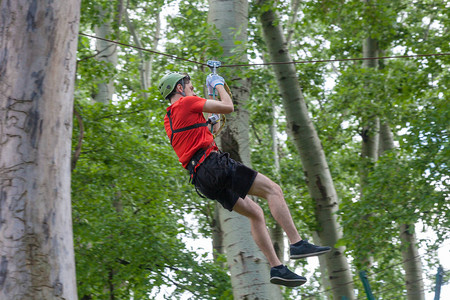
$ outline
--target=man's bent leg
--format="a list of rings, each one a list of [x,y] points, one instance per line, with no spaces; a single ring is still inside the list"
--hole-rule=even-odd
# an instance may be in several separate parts
[[[238,200],[234,206],[233,210],[238,213],[249,218],[251,225],[251,230],[253,238],[258,246],[261,250],[268,260],[271,267],[279,266],[281,263],[276,254],[268,231],[266,225],[263,211],[259,205],[249,198],[245,197],[244,199],[240,198]]]
[[[278,185],[262,174],[258,173],[252,186],[249,192],[250,195],[253,195],[267,199],[271,212],[276,221],[279,223],[286,233],[290,241],[290,258],[293,259],[305,258],[305,257],[321,255],[331,251],[331,247],[324,247],[311,244],[306,240],[301,240],[297,230],[294,224],[290,213],[286,203],[281,189]]]
[[[279,185],[275,183],[263,174],[258,173],[250,190],[248,194],[263,198],[268,201],[270,211],[275,219],[280,225],[286,233],[291,244],[295,244],[301,240],[301,238],[295,226],[291,215],[288,207],[284,198],[283,193]]]
[[[268,260],[271,267],[270,276],[270,282],[274,284],[282,285],[290,287],[295,287],[303,284],[306,282],[306,278],[298,275],[290,271],[286,266],[282,265],[276,254],[266,226],[263,211],[260,206],[248,197],[243,198],[245,199],[239,198],[238,200],[233,208],[234,211],[249,218],[251,226],[252,235],[256,243]]]

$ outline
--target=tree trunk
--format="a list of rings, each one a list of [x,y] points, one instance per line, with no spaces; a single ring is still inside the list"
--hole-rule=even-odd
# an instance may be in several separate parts
[[[113,28],[113,17],[114,13],[108,11],[99,5],[99,9],[100,13],[99,17],[101,24],[94,27],[96,36],[105,39],[110,39],[115,36]],[[96,58],[100,61],[110,64],[115,67],[118,59],[117,52],[117,45],[104,40],[96,39],[96,49],[99,54]],[[95,102],[104,103],[111,101],[115,90],[113,80],[108,78],[103,78],[98,84],[98,92],[95,97]],[[119,0],[120,4],[117,11],[117,15],[121,16],[123,8]],[[120,24],[120,17],[117,19],[118,27]],[[113,1],[109,4],[114,7],[115,2]],[[113,7],[111,11],[115,12]]]
[[[378,116],[374,115],[375,116],[368,117],[363,120],[363,129],[361,133],[362,140],[361,153],[362,158],[367,163],[363,163],[361,170],[361,194],[367,179],[367,175],[371,168],[369,166],[378,159],[379,139],[380,122]],[[378,57],[378,43],[375,39],[368,37],[363,40],[363,57]],[[363,60],[363,68],[371,70],[377,70],[377,60]],[[367,2],[370,0],[365,0],[363,1]]]
[[[362,158],[370,162],[375,162],[378,158],[379,131],[380,123],[378,116],[374,115],[375,116],[368,117],[364,119],[362,124],[363,128],[361,135],[362,139],[362,145],[361,154]],[[363,42],[363,57],[378,57],[378,42],[374,39],[368,36]],[[377,60],[363,60],[363,68],[371,70],[377,70]],[[370,168],[363,166],[361,176],[361,185],[363,186],[366,180],[367,174]],[[369,0],[365,0],[366,3]]]
[[[236,213],[231,213],[223,208],[219,212],[225,252],[230,270],[234,299],[282,299],[280,289],[268,281],[270,277],[268,264],[262,253],[256,245],[251,235],[250,223],[247,218]],[[240,161],[246,165],[251,167],[249,145],[249,119],[248,112],[244,109],[249,96],[249,81],[230,74],[229,76],[225,76],[232,92],[235,105],[235,112],[227,117],[227,125],[220,136],[222,150],[229,153],[233,159]],[[221,45],[224,51],[223,56],[228,58],[237,54],[231,52],[235,46],[235,39],[247,43],[248,4],[247,0],[209,0],[209,5],[208,23],[216,26],[221,33]],[[239,60],[246,63],[247,57],[243,54]],[[239,30],[239,34],[235,34],[235,30]]]
[[[155,54],[153,53],[149,54],[149,59],[146,59],[146,55],[144,54],[143,50],[137,49],[139,56],[140,60],[139,67],[141,87],[141,90],[143,90],[143,97],[148,98],[148,94],[147,91],[151,85],[151,75],[153,66],[153,62]],[[140,48],[144,48],[141,42],[140,37],[134,25],[130,19],[126,11],[125,16],[127,27],[132,36],[136,46]],[[155,28],[155,32],[152,43],[151,50],[156,51],[160,38],[161,23],[160,18],[160,13],[159,10],[156,16],[155,15],[156,21]]]
[[[153,71],[153,63],[155,55],[154,53],[151,53],[149,58],[148,60],[144,60],[143,72],[146,80],[146,84],[149,88],[152,84],[151,76]],[[151,49],[155,51],[157,50],[158,45],[161,38],[161,14],[159,10],[156,16],[155,33],[153,38],[152,47]]]
[[[331,291],[331,285],[329,279],[329,278],[326,267],[326,256],[320,255],[322,256],[318,256],[319,264],[319,268],[321,273],[320,275],[321,283],[320,290],[326,295],[326,299],[331,299],[332,295]],[[314,244],[318,245],[319,244],[321,243],[320,238],[317,232],[313,232],[313,238]]]
[[[385,152],[393,150],[395,148],[393,135],[389,125],[387,122],[383,122],[383,123],[380,127],[380,134],[379,138],[380,142],[379,143],[379,155],[381,156]]]
[[[405,224],[400,224],[399,227],[402,251],[403,266],[405,273],[405,277],[407,293],[407,300],[425,300],[424,291],[424,285],[422,275],[423,274],[421,261],[418,250],[414,227],[413,225]],[[380,153],[393,150],[395,146],[392,132],[388,123],[383,123],[380,132]]]
[[[214,260],[217,262],[218,254],[224,254],[223,243],[223,232],[221,227],[220,216],[219,212],[222,206],[218,203],[216,203],[214,211],[213,220],[213,224],[211,224],[212,232],[212,247],[214,252],[213,253]]]
[[[272,147],[274,166],[276,173],[276,181],[280,183],[280,165],[278,151],[277,129],[276,116],[276,107],[272,100],[272,111],[271,115],[272,119],[272,123],[269,125],[269,129],[272,141]],[[274,226],[270,228],[270,234],[276,254],[282,263],[284,264],[285,260],[284,255],[285,251],[284,240],[285,240],[284,236],[284,232],[280,225],[276,222],[274,222]]]
[[[0,112],[0,299],[77,299],[73,242],[70,190],[70,165],[74,83],[80,9],[80,1],[36,1],[14,0],[15,1],[0,1]]]
[[[423,272],[420,257],[417,246],[414,225],[402,224],[398,227],[400,227],[400,235],[402,246],[402,250],[403,266],[405,273],[405,278],[407,294],[407,300],[425,300],[424,289],[424,284],[422,276]]]
[[[377,114],[371,116],[363,117],[362,122],[362,128],[361,136],[362,140],[361,145],[361,155],[362,161],[360,167],[360,199],[364,199],[364,190],[367,185],[368,175],[373,169],[374,164],[378,158],[380,121],[379,117]],[[361,247],[355,250],[355,265],[361,269],[369,269],[373,262],[372,249],[369,244],[370,249]],[[378,57],[378,41],[370,37],[366,37],[363,42],[363,57]],[[371,70],[377,70],[377,60],[363,60],[363,68]],[[363,217],[368,219],[371,215],[369,214]],[[368,89],[370,85],[370,82],[366,82]],[[372,99],[367,99],[367,101],[375,101]],[[369,0],[365,0],[366,3]]]
[[[273,227],[269,228],[269,231],[273,246],[275,250],[277,256],[280,260],[282,264],[285,264],[285,248],[284,243],[285,239],[284,236],[284,232],[282,228],[276,221]]]
[[[323,244],[333,246],[342,236],[342,230],[337,220],[336,212],[338,208],[338,200],[336,192],[320,141],[313,125],[310,119],[297,77],[294,64],[275,64],[274,70],[283,99],[290,134],[299,152],[310,194],[315,203],[315,212],[317,221],[320,227],[319,235]],[[335,248],[327,257],[327,267],[330,281],[335,299],[341,299],[343,295],[349,299],[354,299],[352,278],[347,260],[344,254],[344,247]],[[273,62],[293,62],[290,57],[282,30],[276,14],[273,10],[263,11],[261,16],[264,38]],[[266,1],[259,1],[260,5]]]

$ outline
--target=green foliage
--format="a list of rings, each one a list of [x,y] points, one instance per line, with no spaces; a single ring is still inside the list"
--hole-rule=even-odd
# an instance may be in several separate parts
[[[208,60],[216,57],[220,57],[222,50],[219,45],[219,32],[207,24],[207,10],[206,1],[201,0],[199,1],[181,1],[179,4],[180,13],[174,16],[169,16],[167,19],[169,29],[166,36],[169,42],[165,44],[166,52],[176,56],[204,63]],[[198,70],[195,65],[182,63],[180,67],[186,72],[191,73]],[[200,71],[204,71],[204,66],[202,66]],[[162,63],[166,59],[162,57]],[[169,65],[169,69],[174,66]],[[203,82],[199,85],[202,86]]]
[[[83,299],[102,299],[114,296],[121,299],[133,298],[138,299],[147,298],[150,293],[157,293],[169,285],[173,298],[187,292],[197,299],[225,299],[230,295],[229,279],[220,262],[216,264],[187,248],[180,238],[196,238],[197,234],[184,220],[185,215],[192,212],[201,217],[201,225],[208,218],[199,213],[208,209],[212,202],[201,201],[188,183],[188,179],[169,143],[164,130],[163,121],[166,104],[154,87],[144,92],[140,86],[139,73],[143,59],[150,59],[149,53],[139,56],[137,50],[126,47],[119,47],[119,68],[99,62],[91,39],[80,37],[79,55],[77,74],[76,107],[83,120],[84,134],[81,154],[74,169],[72,181],[74,226],[79,297]],[[126,12],[142,37],[141,44],[149,49],[154,35],[156,26],[154,15],[161,10],[163,2],[129,1]],[[117,20],[117,16],[111,8],[119,4],[110,2],[98,3],[84,1],[83,6],[86,13],[82,18],[81,31],[88,33],[96,26],[109,19]],[[197,56],[215,46],[206,37],[210,32],[204,18],[202,22],[204,31],[197,34],[187,46],[192,57],[176,51],[172,54],[197,60],[204,60]],[[107,105],[93,104],[89,101],[97,92],[97,83],[114,77],[117,101]],[[169,23],[173,22],[174,26],[183,25],[185,30],[199,29],[196,22],[203,18],[194,4],[186,2],[180,4],[183,14],[193,23],[187,24],[184,18],[169,17]],[[169,62],[166,58],[159,57],[153,64],[152,82],[157,82]],[[118,38],[121,43],[134,44],[129,32],[123,29]],[[76,122],[74,129],[74,148],[77,144],[80,128]],[[107,12],[104,21],[98,18],[100,5]],[[204,79],[192,73],[194,79],[201,85]],[[194,41],[205,40],[206,44],[194,46]],[[209,233],[209,225],[199,231],[203,234]],[[189,67],[176,70],[191,72],[195,70]],[[170,41],[165,46],[171,51]],[[143,92],[148,96],[147,100],[142,97]],[[177,37],[168,33],[167,38]]]
[[[208,69],[203,66],[145,52],[139,54],[135,49],[120,46],[118,67],[98,61],[94,43],[90,38],[79,36],[75,108],[82,117],[84,128],[81,154],[72,175],[73,216],[79,299],[104,299],[113,296],[120,299],[146,299],[168,286],[173,287],[171,297],[176,299],[186,292],[196,299],[230,299],[232,294],[228,275],[222,267],[223,259],[213,262],[192,252],[181,239],[200,237],[183,219],[187,212],[198,219],[200,236],[210,236],[215,202],[198,199],[168,142],[162,123],[167,103],[157,93],[154,85],[168,69],[190,73],[195,87],[202,87]],[[415,59],[382,60],[377,69],[366,70],[360,61],[323,64],[297,64],[296,68],[310,114],[324,148],[337,192],[341,201],[339,215],[346,236],[338,243],[347,247],[347,255],[356,257],[370,253],[375,262],[368,273],[373,288],[384,300],[403,296],[400,245],[398,224],[423,224],[437,233],[438,239],[435,245],[423,240],[420,245],[432,251],[443,239],[448,239],[449,217],[449,97],[450,76],[448,55]],[[300,12],[292,12],[288,1],[279,1],[278,10],[285,30],[294,32],[288,49],[294,60],[362,57],[362,40],[369,37],[379,40],[380,55],[450,52],[448,40],[450,22],[445,1],[371,1],[369,6],[358,0],[336,1],[313,1],[300,2]],[[314,205],[308,194],[297,150],[286,134],[286,122],[276,81],[269,68],[221,68],[226,78],[249,78],[252,84],[251,97],[246,108],[250,114],[251,157],[254,168],[280,183],[302,236],[310,236],[311,231],[320,228],[314,217]],[[237,42],[232,57],[224,59],[219,44],[221,37],[217,30],[207,24],[207,1],[157,1],[127,1],[127,12],[139,35],[144,48],[151,48],[157,30],[156,15],[166,8],[179,11],[168,16],[160,47],[165,53],[200,62],[215,58],[226,64],[240,62],[245,55],[258,62],[265,58],[266,48],[261,37],[258,14],[274,5],[270,0],[263,5],[250,5],[249,42]],[[394,133],[396,149],[380,157],[369,173],[367,183],[360,198],[361,131],[366,119],[375,115],[389,124]],[[112,38],[127,44],[136,43],[124,23],[117,22],[117,2],[83,0],[80,31],[89,33],[108,18],[114,20]],[[108,105],[93,104],[90,99],[96,95],[98,82],[115,79],[115,99]],[[144,91],[140,84],[140,70],[145,59],[153,61],[152,88]],[[274,117],[278,132],[280,171],[275,170],[270,130]],[[312,284],[297,292],[285,291],[286,299],[302,294],[314,294],[320,287]],[[73,147],[77,146],[81,126],[75,119]],[[356,288],[362,293],[362,285],[355,275]],[[356,276],[360,264],[351,266]],[[100,7],[105,11],[105,19],[100,18]],[[289,23],[294,14],[299,18],[295,23]],[[332,86],[327,85],[330,78],[335,79]],[[241,33],[238,27],[233,32],[237,36]],[[266,201],[260,201],[267,213]],[[431,254],[430,264],[437,262]]]
[[[192,209],[198,199],[192,193],[192,189],[169,144],[162,123],[164,108],[156,101],[131,97],[116,104],[102,105],[79,100],[76,107],[83,119],[84,133],[82,152],[72,175],[72,189],[74,229],[79,295],[102,300],[112,293],[119,298],[128,298],[132,295],[145,295],[155,287],[176,283],[178,287],[173,293],[178,294],[189,290],[203,300],[206,293],[212,299],[229,289],[227,275],[223,270],[203,259],[199,261],[196,253],[190,252],[180,240],[180,236],[191,236],[193,231],[183,222],[183,214]],[[158,93],[153,88],[151,98],[158,98]],[[74,146],[79,133],[76,129],[74,133]]]
[[[374,290],[382,292],[384,300],[402,296],[401,261],[398,224],[422,223],[438,234],[437,246],[448,237],[448,150],[448,111],[449,61],[446,55],[425,58],[388,60],[379,61],[379,69],[368,70],[363,68],[362,62],[344,62],[325,65],[298,64],[297,68],[300,82],[315,126],[319,134],[341,203],[339,215],[345,231],[344,239],[338,243],[347,246],[347,254],[351,256],[372,255],[376,264],[372,267],[371,282],[376,282]],[[368,37],[378,39],[380,56],[421,53],[448,52],[448,31],[444,30],[449,23],[444,0],[433,3],[407,3],[403,1],[371,1],[368,7],[361,1],[302,1],[298,22],[288,25],[290,13],[283,7],[286,18],[281,18],[286,30],[294,30],[294,42],[290,43],[291,54],[295,60],[302,60],[362,57],[362,40]],[[364,162],[360,157],[362,128],[366,119],[378,115],[382,122],[388,122],[394,132],[395,142],[398,147],[395,151],[380,158],[369,175],[369,184],[364,187],[364,199],[360,198],[360,186],[359,169]],[[293,175],[300,172],[300,165],[295,172],[284,164],[282,173],[301,181],[301,177]],[[257,101],[265,97],[279,99],[276,89],[270,93],[258,95]],[[335,77],[335,87],[330,88],[325,85],[325,77]],[[419,244],[433,252],[437,247],[426,241]],[[422,257],[423,261],[435,262],[431,251],[427,257]],[[262,108],[261,114],[267,115],[268,107],[258,103]],[[383,292],[386,286],[389,281],[390,291]],[[285,192],[289,193],[291,186],[285,186]],[[261,126],[271,121],[265,118]],[[315,228],[313,219],[309,227]],[[306,209],[305,214],[313,211]],[[357,288],[362,291],[360,283]]]

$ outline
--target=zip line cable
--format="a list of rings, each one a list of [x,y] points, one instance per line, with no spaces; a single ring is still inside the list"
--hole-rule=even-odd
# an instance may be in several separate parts
[[[333,62],[356,61],[370,60],[383,59],[392,59],[415,58],[422,57],[445,56],[449,56],[450,53],[434,53],[430,54],[419,54],[409,55],[387,56],[376,57],[354,58],[335,59],[313,60],[294,61],[284,62],[253,63],[251,64],[239,64],[221,65],[221,67],[246,67],[257,66],[272,65],[295,64],[322,63]],[[91,38],[97,39],[116,44],[123,46],[132,48],[175,59],[176,60],[180,60],[200,65],[207,66],[207,64],[169,54],[148,49],[124,43],[119,42],[104,38],[86,34],[79,31],[79,35]]]
[[[311,298],[324,293],[329,292],[346,285],[351,284],[356,282],[352,279],[351,281],[341,284],[339,284],[339,286],[325,290],[310,294],[303,294],[301,295],[305,298]],[[376,272],[367,273],[368,276],[386,272],[388,270],[392,267],[397,266],[405,262],[412,260],[414,260],[421,257],[421,255],[420,254],[410,258],[402,261],[402,262],[391,265],[383,269],[379,270]],[[400,284],[402,285],[397,285],[393,287],[383,290],[376,292],[381,294],[394,289],[400,287],[406,286],[408,284]],[[424,254],[437,251],[439,249],[443,247],[449,245],[446,243],[435,249],[429,250],[424,253]],[[408,283],[409,284],[421,281],[423,281],[423,277],[421,279]],[[446,271],[446,272],[450,272],[450,271]]]
[[[207,64],[187,59],[164,53],[144,48],[128,44],[115,41],[91,35],[86,34],[81,32],[78,33],[83,36],[97,39],[116,44],[123,46],[132,48],[152,53],[168,57],[175,59],[181,60],[197,64],[207,66]]]
[[[381,290],[383,291],[378,291],[377,294],[382,294],[387,292],[388,291],[396,289],[402,287],[406,287],[407,285],[411,285],[418,282],[423,281],[423,278],[419,278],[421,279],[415,280],[410,282],[397,285],[391,285],[391,287],[387,289]]]
[[[393,264],[373,272],[371,272],[367,271],[367,276],[371,275],[380,274],[381,274],[389,270],[393,267],[397,266],[409,261],[419,259],[421,258],[422,254],[418,254],[410,258],[404,260],[398,263]],[[450,243],[444,243],[439,247],[435,249],[432,249],[425,251],[424,255],[425,254],[432,252],[436,252],[438,250],[442,248],[450,245]]]
[[[332,62],[353,61],[373,60],[382,59],[388,59],[411,58],[421,57],[442,56],[446,56],[450,55],[450,53],[434,53],[432,54],[422,54],[408,55],[390,56],[374,57],[358,58],[336,59],[314,60],[297,61],[285,62],[275,62],[263,63],[245,64],[223,65],[221,67],[235,67],[254,66],[271,65],[294,64],[320,63]]]
[[[423,289],[422,289],[419,291],[412,293],[407,293],[403,295],[397,296],[394,298],[392,298],[392,300],[399,299],[405,299],[405,297],[412,295],[417,295],[423,292],[427,291],[427,289],[425,288]]]
[[[404,263],[412,260],[416,260],[418,258],[420,259],[421,254],[418,254],[411,258],[409,258],[398,263],[390,265],[382,269],[378,270],[375,272],[367,272],[367,275],[373,275],[383,273],[390,270],[393,267],[400,265]]]
[[[345,283],[340,284],[337,286],[333,288],[328,289],[312,294],[304,294],[302,295],[306,298],[311,298],[322,293],[324,293],[329,292],[342,287],[350,284],[355,283],[355,281],[353,280],[350,281]]]

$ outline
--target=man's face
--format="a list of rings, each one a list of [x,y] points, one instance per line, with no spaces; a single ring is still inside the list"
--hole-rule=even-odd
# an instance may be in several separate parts
[[[195,92],[194,93],[194,88],[191,81],[190,81],[186,83],[185,82],[185,87],[184,91],[187,97],[188,96],[197,96]]]

